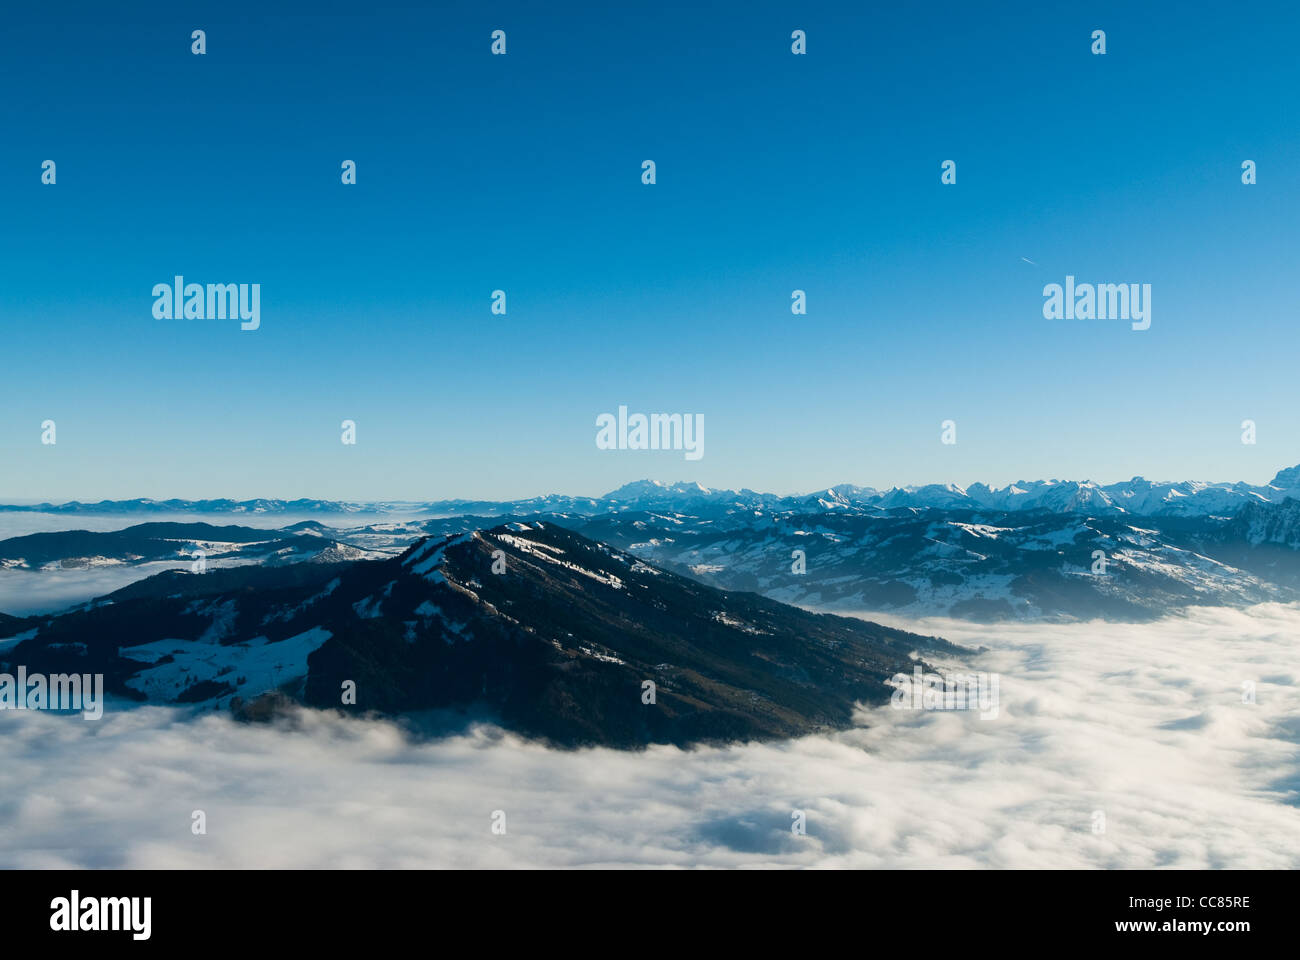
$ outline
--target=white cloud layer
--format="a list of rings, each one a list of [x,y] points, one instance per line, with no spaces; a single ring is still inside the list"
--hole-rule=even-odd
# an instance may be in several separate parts
[[[554,752],[480,725],[444,740],[413,743],[395,725],[307,713],[296,732],[159,708],[110,709],[101,721],[27,713],[0,713],[5,756],[0,768],[0,865],[15,867],[515,867],[560,866],[1085,867],[1300,868],[1300,643],[1300,607],[1269,605],[1246,611],[1206,609],[1155,624],[975,625],[943,620],[900,625],[991,648],[971,668],[1000,674],[1000,715],[899,711],[886,707],[863,713],[864,726],[832,736],[722,749]],[[791,835],[791,810],[806,811],[808,836]],[[206,811],[207,836],[191,834],[191,811]],[[507,835],[490,833],[492,811],[506,811]],[[1256,683],[1256,704],[1242,704],[1242,681]],[[1093,813],[1105,812],[1106,833],[1093,834]]]

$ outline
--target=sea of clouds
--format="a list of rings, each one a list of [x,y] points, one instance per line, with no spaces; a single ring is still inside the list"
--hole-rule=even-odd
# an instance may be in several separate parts
[[[1300,868],[1300,607],[1267,604],[1245,611],[1202,608],[1155,624],[977,625],[943,619],[899,624],[988,649],[968,666],[1001,675],[999,716],[874,708],[861,713],[859,727],[832,735],[725,748],[553,751],[479,723],[441,740],[415,741],[392,723],[304,711],[293,728],[236,724],[225,717],[154,707],[109,709],[101,721],[36,713],[0,712],[0,867],[467,867],[618,866],[693,867]],[[791,811],[805,811],[807,836],[791,834]],[[190,831],[195,809],[206,814],[206,835]],[[496,810],[506,813],[506,834],[490,831]],[[1255,682],[1255,704],[1243,703],[1242,682]],[[1105,833],[1093,832],[1097,810],[1105,814]]]

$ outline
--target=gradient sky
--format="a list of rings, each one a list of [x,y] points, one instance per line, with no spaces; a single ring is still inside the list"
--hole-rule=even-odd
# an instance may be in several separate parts
[[[0,500],[150,497],[503,498],[554,492],[598,494],[640,476],[791,493],[846,481],[876,486],[1047,478],[1263,480],[1300,459],[1296,300],[1300,66],[1293,52],[1300,16],[1292,6],[1081,4],[739,4],[275,4],[14,5],[0,39]],[[704,413],[706,456],[596,449],[595,417],[623,403],[635,411]],[[154,320],[151,287],[180,273],[193,282],[260,282],[263,326],[251,333],[226,320]],[[1082,281],[1151,283],[1152,328],[1135,333],[1124,320],[1044,321],[1042,287],[1070,273]],[[508,31],[508,56],[488,54],[494,28]],[[808,316],[790,315],[792,289],[808,291]],[[808,55],[790,55],[792,29],[808,31]],[[357,446],[340,444],[341,420],[358,422]],[[941,420],[958,422],[957,445],[939,443]],[[1108,54],[1090,54],[1091,30],[1106,29]],[[1258,445],[1240,443],[1242,419],[1258,422]],[[207,55],[190,54],[192,29],[207,30]],[[358,185],[340,184],[342,160],[358,162]],[[508,315],[489,313],[494,288],[508,293]],[[58,422],[57,446],[39,443],[44,419]],[[944,159],[958,162],[958,184],[939,184]],[[58,184],[39,183],[44,159],[58,162]],[[657,161],[658,184],[641,185],[642,160]],[[1244,159],[1257,161],[1258,185],[1240,184]]]

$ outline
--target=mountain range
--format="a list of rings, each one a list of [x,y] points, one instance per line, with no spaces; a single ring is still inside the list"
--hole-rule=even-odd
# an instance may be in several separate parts
[[[0,511],[69,514],[249,514],[322,515],[377,514],[494,516],[549,512],[592,515],[633,510],[663,510],[683,512],[756,509],[885,512],[898,508],[996,510],[1010,512],[1040,510],[1114,516],[1229,516],[1248,503],[1279,503],[1289,498],[1300,499],[1300,467],[1281,469],[1270,482],[1259,486],[1241,482],[1153,482],[1140,477],[1112,484],[1055,480],[1019,481],[997,489],[978,482],[966,488],[953,484],[933,484],[880,490],[843,483],[814,493],[783,496],[747,490],[712,489],[693,482],[635,481],[599,497],[552,495],[509,501],[468,500],[347,502],[308,499],[200,500],[134,500],[0,505]]]
[[[444,716],[484,716],[523,735],[563,746],[723,742],[790,737],[850,724],[856,704],[887,700],[889,678],[933,657],[960,662],[970,654],[941,640],[871,623],[873,610],[909,616],[945,615],[990,623],[1010,620],[1155,619],[1194,605],[1243,606],[1267,601],[1300,602],[1300,468],[1290,468],[1262,488],[1241,484],[1015,484],[1001,490],[939,486],[880,492],[845,486],[798,498],[640,480],[600,498],[546,497],[514,502],[442,501],[399,519],[393,506],[247,500],[248,512],[336,514],[333,524],[307,519],[277,528],[153,520],[106,532],[67,530],[0,539],[0,573],[24,590],[55,574],[66,581],[94,568],[122,567],[128,585],[54,613],[23,617],[0,613],[0,667],[22,663],[30,673],[102,673],[110,693],[133,700],[229,710],[246,720],[275,716],[291,703],[396,716],[417,727]],[[116,503],[119,515],[178,511],[186,501]],[[235,501],[205,501],[211,514],[235,512]]]
[[[974,621],[1153,620],[1193,605],[1242,606],[1271,601],[1300,602],[1300,499],[1277,504],[1248,502],[1232,517],[1147,517],[1038,511],[897,508],[884,514],[756,511],[706,519],[649,511],[581,519],[574,525],[586,535],[611,543],[654,563],[729,590],[755,590],[772,598],[817,609],[862,612],[889,610],[907,616],[946,615]]]
[[[1300,498],[1292,497],[1300,468],[1290,468],[1264,488],[1204,485],[1173,495],[1180,485],[1127,485],[1086,499],[1101,510],[1082,509],[1083,499],[1047,496],[1060,484],[1014,485],[985,506],[947,487],[934,495],[935,505],[902,504],[897,490],[880,500],[840,488],[812,498],[787,498],[641,480],[598,500],[546,498],[512,502],[444,501],[431,519],[358,516],[338,527],[311,520],[273,529],[193,523],[151,522],[104,534],[73,530],[0,540],[0,567],[35,571],[161,562],[187,567],[200,550],[212,565],[323,563],[391,558],[422,537],[459,535],[510,521],[563,527],[710,586],[729,591],[750,591],[811,609],[856,613],[888,611],[907,616],[945,615],[986,622],[1009,620],[1151,620],[1193,605],[1243,606],[1267,601],[1300,602]],[[1156,511],[1142,515],[1114,505],[1121,501]],[[1024,499],[1036,489],[1038,507]]]

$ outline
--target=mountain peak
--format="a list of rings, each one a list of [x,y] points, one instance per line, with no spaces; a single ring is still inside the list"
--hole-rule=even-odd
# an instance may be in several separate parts
[[[626,500],[667,494],[674,495],[708,495],[716,492],[694,481],[681,481],[673,482],[645,479],[628,483],[604,495],[601,499],[618,500]]]
[[[639,748],[651,743],[691,744],[780,739],[851,725],[859,704],[890,701],[889,677],[914,669],[916,651],[958,652],[947,643],[852,618],[813,613],[749,592],[727,592],[647,564],[636,556],[561,526],[533,521],[420,540],[401,556],[339,566],[302,565],[282,572],[234,567],[199,575],[171,572],[139,582],[104,603],[60,617],[6,623],[6,633],[26,626],[17,642],[23,661],[42,671],[61,669],[73,644],[84,669],[106,675],[106,686],[139,700],[238,709],[243,702],[277,690],[313,707],[337,707],[339,690],[351,679],[367,692],[366,709],[389,715],[439,710],[486,710],[506,729],[557,745]],[[638,695],[647,676],[659,686],[654,709],[648,709]]]
[[[1286,490],[1300,488],[1300,464],[1292,467],[1279,470],[1278,472],[1270,483],[1271,486]]]

